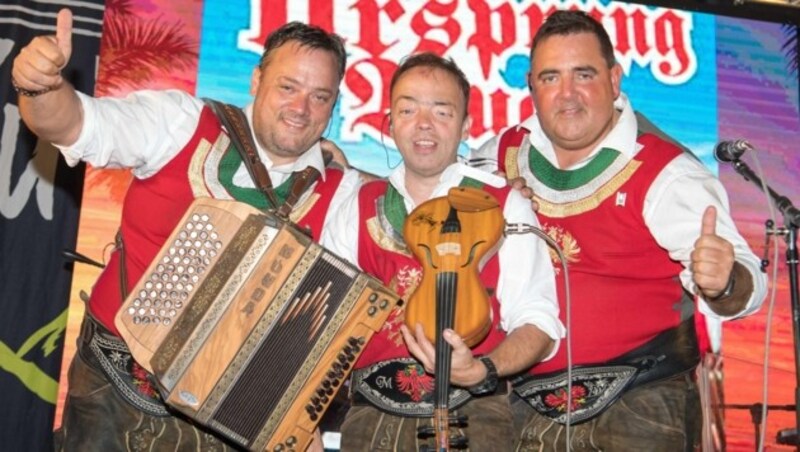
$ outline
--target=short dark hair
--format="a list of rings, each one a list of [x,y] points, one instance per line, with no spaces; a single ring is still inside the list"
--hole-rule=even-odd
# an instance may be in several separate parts
[[[534,53],[539,43],[549,37],[556,35],[562,36],[579,33],[590,33],[596,36],[600,45],[601,52],[603,57],[607,62],[608,68],[612,68],[616,63],[613,47],[608,34],[601,24],[583,11],[566,11],[562,10],[555,12],[549,16],[538,30],[532,41],[530,55],[531,62],[533,61]]]
[[[465,117],[469,110],[470,85],[464,73],[451,58],[445,58],[430,52],[421,52],[423,53],[413,54],[404,58],[399,66],[395,71],[391,80],[390,87],[390,94],[392,93],[396,84],[404,74],[414,68],[421,67],[435,69],[439,69],[452,75],[456,80],[462,93],[464,99],[465,111]]]
[[[286,43],[292,41],[297,42],[300,46],[312,49],[320,49],[331,53],[335,58],[338,64],[338,73],[340,82],[344,75],[346,64],[346,54],[342,38],[334,33],[330,33],[319,27],[305,24],[297,21],[293,21],[282,26],[269,34],[264,45],[264,50],[259,62],[259,67],[263,69],[268,63],[269,58],[274,51]]]

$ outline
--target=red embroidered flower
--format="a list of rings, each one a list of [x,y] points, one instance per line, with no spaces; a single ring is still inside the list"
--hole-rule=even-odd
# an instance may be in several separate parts
[[[424,395],[431,392],[434,386],[434,378],[426,374],[421,366],[417,364],[411,364],[404,369],[397,372],[396,378],[398,389],[409,396],[413,401],[417,402],[421,400]]]
[[[565,412],[567,403],[567,392],[564,388],[560,388],[554,392],[547,395],[544,400],[546,405],[551,408],[555,408],[561,412]],[[572,386],[571,410],[574,410],[582,406],[586,402],[585,397],[587,393],[587,389],[583,386],[575,385],[577,386]]]
[[[133,378],[133,382],[139,390],[139,392],[148,397],[158,397],[157,391],[155,389],[148,378],[148,372],[137,363],[133,361],[131,372]]]

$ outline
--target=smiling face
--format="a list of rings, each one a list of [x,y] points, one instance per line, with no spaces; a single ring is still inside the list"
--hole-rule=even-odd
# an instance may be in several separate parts
[[[418,66],[407,71],[398,79],[391,93],[391,134],[404,160],[407,176],[417,179],[438,179],[441,173],[451,164],[455,162],[460,141],[467,138],[469,126],[469,119],[466,115],[466,103],[456,77],[442,69],[423,66]]]
[[[616,120],[616,111],[612,103],[620,95],[621,67],[615,64],[611,69],[603,56],[598,39],[592,33],[580,32],[563,35],[552,35],[541,41],[534,50],[529,79],[532,96],[543,131],[552,142],[561,165],[565,167],[579,161],[590,153],[612,129]]]
[[[293,162],[319,140],[327,125],[338,93],[339,78],[336,59],[329,51],[302,46],[295,41],[289,41],[276,50],[263,65],[254,70],[251,82],[251,94],[255,96],[253,118],[254,132],[259,143],[267,152],[275,165]]]

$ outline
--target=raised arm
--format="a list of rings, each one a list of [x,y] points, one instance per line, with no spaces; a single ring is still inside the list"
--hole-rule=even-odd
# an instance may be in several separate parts
[[[83,122],[83,114],[81,105],[74,88],[62,77],[61,72],[70,59],[72,50],[72,12],[67,9],[62,9],[57,16],[56,34],[36,37],[25,47],[15,59],[12,70],[12,80],[19,93],[19,103],[20,113],[25,124],[40,138],[60,145],[69,145],[77,141]]]

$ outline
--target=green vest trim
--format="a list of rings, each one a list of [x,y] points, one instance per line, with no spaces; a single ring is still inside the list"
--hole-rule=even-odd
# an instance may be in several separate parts
[[[599,175],[611,165],[619,155],[619,151],[609,148],[602,148],[598,154],[585,166],[581,168],[573,170],[563,170],[555,167],[532,145],[529,154],[529,167],[535,174],[538,180],[546,186],[554,190],[562,191],[575,189],[581,187],[589,182]]]
[[[402,235],[403,227],[406,218],[408,214],[403,198],[391,183],[389,183],[384,197],[384,214],[394,230],[398,232]],[[482,189],[484,185],[483,183],[474,179],[465,176],[458,185],[462,187],[469,187]]]
[[[238,151],[232,143],[231,145],[225,152],[219,163],[219,181],[228,191],[234,199],[248,204],[259,209],[276,208],[279,206],[270,206],[265,196],[259,189],[236,186],[233,182],[233,177],[237,170],[243,163],[242,159]],[[280,204],[284,203],[287,197],[294,178],[294,173],[290,177],[279,186],[274,188],[275,194]]]

